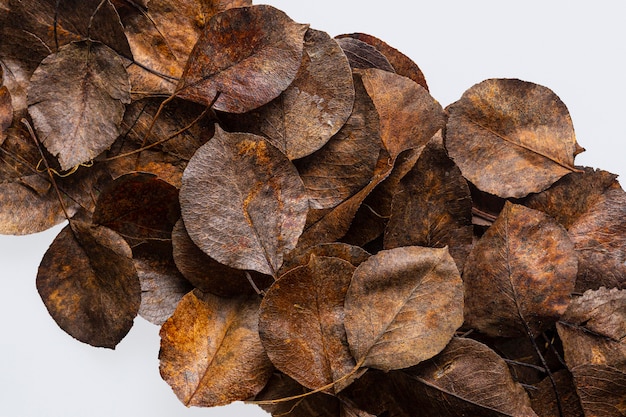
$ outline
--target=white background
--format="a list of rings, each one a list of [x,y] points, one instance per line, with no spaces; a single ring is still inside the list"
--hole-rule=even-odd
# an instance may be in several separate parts
[[[570,109],[579,144],[588,150],[577,157],[577,164],[598,167],[625,176],[626,134],[624,130],[626,85],[626,25],[624,21],[626,7],[622,1],[563,1],[529,0],[522,2],[488,1],[419,1],[323,0],[277,0],[266,2],[282,9],[295,20],[335,36],[342,33],[365,32],[381,38],[413,59],[424,72],[432,95],[444,106],[456,101],[467,88],[487,78],[502,77],[531,81],[550,87]],[[158,373],[158,328],[140,319],[115,351],[95,348],[77,342],[58,328],[47,312],[36,291],[35,282],[37,267],[46,249],[58,231],[57,227],[47,232],[27,237],[0,237],[0,316],[2,320],[0,335],[0,417],[70,417],[131,416],[170,417],[201,416],[267,416],[255,406],[238,404],[214,409],[184,408]]]

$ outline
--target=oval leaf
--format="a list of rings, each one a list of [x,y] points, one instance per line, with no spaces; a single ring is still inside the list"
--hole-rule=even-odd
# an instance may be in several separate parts
[[[244,133],[227,133],[216,127],[215,137],[199,149],[190,161],[184,173],[180,195],[182,217],[190,237],[199,248],[219,262],[236,269],[249,269],[274,276],[282,264],[284,254],[294,248],[305,224],[308,207],[304,186],[293,164],[277,149],[258,136]]]
[[[213,109],[235,113],[243,113],[270,102],[286,89],[294,79],[301,64],[303,47],[303,38],[308,26],[295,23],[283,12],[266,4],[253,6],[229,9],[211,18],[192,51],[180,81],[176,89],[176,96],[203,104],[210,105],[219,93],[217,100],[213,105]]]
[[[570,301],[570,295],[574,288],[578,260],[574,247],[565,229],[544,213],[507,202],[498,218],[474,246],[466,262],[463,274],[465,290],[465,312],[466,324],[492,336],[514,337],[528,335],[537,335],[555,323],[564,312]]]
[[[265,386],[271,375],[273,368],[263,349],[258,333],[258,312],[259,302],[257,296],[232,299],[225,299],[196,290],[183,297],[173,316],[164,323],[160,331],[161,345],[159,356],[161,376],[171,387],[181,402],[187,406],[199,406],[206,407],[226,405],[231,402],[245,400],[255,395]]]
[[[359,265],[355,272],[346,296],[345,307],[345,325],[351,351],[359,364],[383,370],[406,368],[432,357],[443,349],[463,322],[463,297],[461,277],[446,247],[442,249],[415,247],[402,247],[380,252]]]
[[[70,44],[44,59],[31,78],[28,94],[29,112],[32,118],[40,140],[49,152],[57,157],[63,170],[68,170],[77,165],[90,161],[110,146],[120,133],[119,129],[124,113],[124,103],[130,103],[130,86],[125,68],[122,60],[115,52],[105,45],[88,41]]]
[[[38,270],[36,284],[40,295],[50,314],[60,327],[69,334],[82,342],[101,347],[114,348],[129,331],[139,310],[141,298],[141,289],[133,263],[131,249],[122,237],[113,231],[104,227],[96,227],[73,220],[70,225],[65,227],[55,239],[44,256]]]
[[[561,100],[549,88],[515,79],[490,79],[476,85],[465,92],[459,101],[448,106],[447,110],[450,116],[446,128],[446,147],[451,157],[460,168],[464,176],[481,190],[505,198],[513,197],[518,198],[544,190],[564,175],[574,171],[574,156],[579,150],[569,112]]]

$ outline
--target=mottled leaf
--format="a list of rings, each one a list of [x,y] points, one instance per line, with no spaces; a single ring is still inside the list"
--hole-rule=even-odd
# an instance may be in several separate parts
[[[187,406],[201,406],[205,407],[225,405],[231,402],[245,400],[255,395],[264,387],[271,375],[273,368],[264,351],[259,338],[257,325],[259,300],[256,296],[230,299],[221,298],[194,290],[182,299],[173,315],[163,325],[160,332],[161,346],[159,355],[161,376],[171,387],[181,402]]]
[[[446,127],[446,147],[451,157],[460,168],[464,176],[481,190],[505,198],[513,197],[520,198],[532,193],[543,191],[564,175],[574,171],[574,157],[580,150],[576,142],[572,123],[568,110],[561,100],[548,88],[533,83],[512,79],[488,79],[468,89],[459,100],[447,107],[449,118]]]
[[[293,164],[277,149],[258,136],[244,133],[227,133],[216,127],[215,137],[199,149],[189,163],[184,173],[180,196],[182,215],[185,226],[193,242],[215,260],[228,266],[240,269],[249,269],[274,276],[282,264],[284,254],[294,248],[303,229],[308,209],[308,203],[302,182]]]
[[[291,270],[282,276],[267,292],[262,302],[259,314],[259,331],[262,343],[271,361],[278,369],[310,389],[316,389],[339,380],[354,370],[356,364],[349,350],[343,324],[345,295],[355,267],[348,262],[337,258],[311,256],[309,263]],[[345,385],[344,381],[327,391],[337,392]]]
[[[489,335],[511,337],[527,335],[537,335],[555,323],[568,306],[577,271],[577,255],[565,229],[544,213],[507,202],[498,218],[475,245],[466,261],[463,273],[465,292],[465,319],[467,325]]]
[[[11,94],[6,86],[2,86],[0,89],[0,145],[1,147],[7,136],[7,129],[11,126],[13,119],[13,108],[11,98]]]
[[[357,362],[365,366],[385,370],[404,368],[430,358],[440,352],[450,340],[463,321],[462,282],[458,271],[446,248],[438,249],[415,247],[403,247],[379,252],[358,266],[346,295],[345,308],[345,324],[350,348]]]
[[[94,226],[73,220],[57,236],[44,256],[38,270],[36,283],[38,291],[51,316],[64,331],[82,342],[95,346],[114,348],[129,331],[140,306],[141,292],[139,281],[133,264],[131,249],[121,236],[107,228]]]
[[[370,254],[361,247],[338,242],[317,245],[306,249],[302,253],[296,250],[290,253],[289,257],[285,261],[281,270],[285,272],[298,266],[307,265],[312,255],[318,256],[338,258],[346,261],[356,267],[369,258]]]
[[[268,5],[253,6],[229,9],[210,18],[191,54],[176,90],[176,95],[182,98],[208,105],[218,98],[213,105],[214,109],[228,112],[241,113],[254,109],[269,102],[285,90],[294,79],[301,64],[303,47],[303,39],[307,26],[295,23],[281,11]]]
[[[124,111],[124,104],[130,102],[128,77],[122,61],[117,54],[105,45],[88,41],[68,45],[46,58],[33,74],[28,91],[29,112],[33,120],[39,139],[51,154],[57,157],[63,170],[68,170],[77,165],[90,161],[109,147],[117,138]]]
[[[336,40],[343,50],[348,59],[350,66],[354,69],[363,69],[374,68],[394,73],[396,72],[393,67],[384,55],[374,47],[360,40],[351,38],[340,38]]]

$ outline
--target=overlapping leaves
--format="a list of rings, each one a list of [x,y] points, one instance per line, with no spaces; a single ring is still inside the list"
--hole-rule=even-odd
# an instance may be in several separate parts
[[[278,9],[244,0],[58,1],[8,1],[0,3],[0,232],[10,234],[30,234],[69,220],[40,263],[36,286],[52,317],[68,334],[90,345],[114,348],[130,329],[137,314],[161,326],[160,373],[186,406],[215,406],[252,399],[275,415],[301,416],[508,416],[623,415],[625,376],[626,195],[613,174],[573,165],[579,151],[567,107],[548,88],[520,80],[490,79],[476,85],[444,110],[429,93],[423,73],[413,61],[383,41],[363,33],[332,37],[292,20]]]

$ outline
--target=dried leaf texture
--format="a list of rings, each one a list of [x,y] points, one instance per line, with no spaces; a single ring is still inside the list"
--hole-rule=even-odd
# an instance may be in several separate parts
[[[301,252],[297,250],[291,252],[283,265],[282,270],[284,273],[298,266],[308,265],[311,256],[341,258],[356,267],[369,258],[370,254],[361,247],[338,242],[328,243],[318,245],[308,248]]]
[[[349,61],[350,65],[353,69],[363,69],[374,68],[394,73],[396,72],[385,56],[373,46],[372,46],[365,42],[358,39],[348,38],[340,38],[336,40],[343,50]]]
[[[453,338],[441,353],[428,361],[406,371],[415,382],[404,395],[411,395],[412,410],[419,411],[419,415],[444,417],[464,415],[481,416],[493,416],[536,417],[528,397],[522,386],[514,381],[505,362],[498,354],[482,343],[470,339]]]
[[[474,86],[465,92],[459,101],[448,106],[449,119],[446,126],[446,147],[450,155],[462,171],[464,176],[481,190],[505,198],[520,198],[532,193],[543,191],[564,175],[574,171],[574,156],[582,149],[577,145],[571,119],[567,108],[553,92],[547,88],[536,84],[515,79],[488,79]]]
[[[384,237],[384,248],[389,249],[402,246],[448,247],[460,270],[462,270],[465,259],[469,253],[473,239],[472,214],[472,205],[469,188],[458,167],[448,158],[440,138],[435,137],[427,145],[412,168],[400,181],[392,201],[391,213]]]
[[[189,163],[184,173],[180,195],[183,221],[191,238],[197,246],[217,261],[233,268],[254,270],[274,277],[282,264],[284,254],[294,248],[305,224],[308,202],[303,184],[293,164],[277,149],[258,136],[244,133],[227,133],[216,127],[215,137],[199,149]]]
[[[259,314],[259,331],[262,343],[270,359],[277,369],[288,375],[307,388],[316,389],[336,381],[353,371],[356,364],[349,350],[343,324],[345,295],[354,271],[355,267],[348,262],[338,258],[311,256],[308,264],[291,270],[281,277],[267,292],[262,302]],[[345,384],[335,385],[327,391],[338,392]]]
[[[234,113],[244,113],[267,103],[274,99],[288,87],[294,79],[301,64],[303,48],[303,39],[308,25],[297,24],[281,11],[265,4],[247,7],[228,9],[210,19],[191,53],[181,79],[176,89],[176,95],[182,98],[208,105],[220,94],[213,106],[214,109]]]
[[[318,151],[307,157],[294,161],[307,190],[310,204],[312,209],[322,209],[335,207],[353,195],[364,187],[371,181],[380,152],[382,146],[378,116],[375,108],[365,89],[359,76],[355,74],[353,83],[355,92],[354,105],[350,116],[340,130]]]
[[[570,301],[570,295],[574,288],[577,266],[577,256],[572,243],[565,229],[544,213],[507,202],[498,218],[474,246],[466,262],[463,274],[465,290],[465,324],[489,335],[510,337],[537,335],[555,323],[564,312]]]
[[[28,94],[29,111],[40,140],[49,152],[57,157],[63,170],[68,170],[79,164],[89,162],[109,147],[120,133],[119,129],[124,112],[124,104],[130,102],[130,87],[127,74],[122,60],[113,50],[102,44],[86,41],[68,45],[44,59],[31,78]]]
[[[574,386],[572,376],[567,370],[561,370],[553,373],[553,378],[556,384],[563,413],[563,416],[574,417],[583,417],[584,413],[581,407],[579,398]],[[546,377],[529,392],[530,397],[533,408],[538,415],[542,417],[560,417],[553,385],[552,384],[549,377]]]
[[[51,316],[64,331],[80,341],[94,346],[114,348],[129,331],[139,310],[141,295],[141,289],[133,263],[131,250],[127,243],[115,232],[105,227],[97,227],[73,220],[57,236],[43,258],[38,271],[36,283],[38,291]]]
[[[392,73],[376,69],[360,70],[363,83],[377,110],[380,118],[381,137],[385,147],[393,160],[403,151],[424,146],[445,124],[445,116],[440,104],[421,86],[408,78]]]
[[[603,365],[583,364],[572,370],[577,390],[585,416],[598,417],[617,417],[624,416],[626,412],[626,373],[622,370]]]
[[[0,88],[0,145],[1,147],[7,136],[7,129],[11,126],[13,119],[13,107],[9,90],[5,85]],[[2,73],[0,67],[0,76]]]
[[[380,252],[358,266],[346,295],[345,308],[345,326],[351,351],[357,362],[364,366],[384,370],[405,368],[414,365],[435,355],[443,349],[463,322],[462,312],[463,308],[462,281],[453,259],[449,255],[447,248],[439,249],[416,247],[402,247]]]
[[[221,298],[195,290],[184,297],[179,304],[173,316],[164,323],[161,329],[160,370],[162,377],[171,387],[182,403],[188,406],[201,406],[205,407],[225,405],[231,402],[245,400],[255,395],[264,387],[271,375],[273,368],[263,349],[258,333],[258,312],[259,302],[256,296],[231,299]]]

